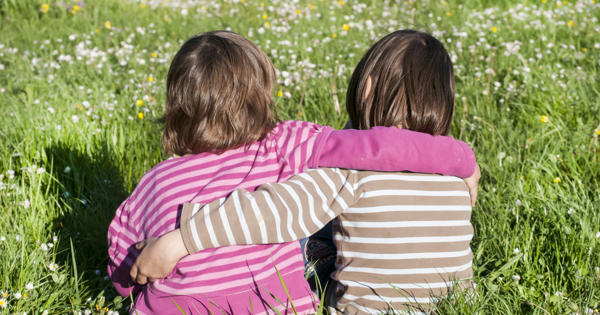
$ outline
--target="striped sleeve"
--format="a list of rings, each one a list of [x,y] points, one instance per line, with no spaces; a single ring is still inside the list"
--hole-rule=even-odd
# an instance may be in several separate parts
[[[310,171],[293,177],[286,182],[265,184],[252,193],[242,189],[235,190],[229,197],[216,200],[208,204],[187,203],[183,206],[180,226],[184,243],[189,253],[194,253],[203,249],[234,245],[280,243],[292,241],[307,237],[318,231],[345,209],[354,204],[358,197],[355,191],[356,183],[356,171],[325,168]]]

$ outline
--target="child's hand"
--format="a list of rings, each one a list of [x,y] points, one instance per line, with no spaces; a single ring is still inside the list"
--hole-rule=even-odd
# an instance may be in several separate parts
[[[158,238],[151,238],[136,244],[136,248],[142,251],[135,262],[131,269],[130,274],[133,281],[143,285],[148,282],[153,282],[159,278],[165,278],[173,269],[179,260],[188,254],[187,249],[186,250],[179,228]]]
[[[465,184],[466,184],[470,194],[471,204],[471,206],[474,206],[476,202],[478,190],[478,183],[481,177],[481,173],[480,168],[478,164],[476,164],[474,173],[469,177],[464,179]]]

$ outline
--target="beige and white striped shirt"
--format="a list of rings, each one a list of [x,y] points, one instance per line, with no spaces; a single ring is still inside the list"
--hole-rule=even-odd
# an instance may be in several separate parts
[[[344,290],[336,298],[336,308],[345,314],[370,314],[389,311],[427,311],[439,296],[444,296],[455,279],[464,287],[471,287],[472,267],[472,253],[469,245],[473,235],[473,229],[470,223],[471,210],[469,194],[463,180],[455,177],[412,173],[390,173],[322,168],[292,177],[288,182],[265,184],[252,194],[242,189],[232,193],[227,199],[223,198],[206,205],[185,204],[182,211],[181,230],[186,248],[192,253],[202,249],[237,244],[281,243],[308,237],[334,218],[334,241],[338,251],[336,263],[337,271],[331,275]]]

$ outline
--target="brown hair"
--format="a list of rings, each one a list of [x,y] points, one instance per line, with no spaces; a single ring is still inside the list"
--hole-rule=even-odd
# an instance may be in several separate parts
[[[208,151],[218,153],[252,143],[263,138],[275,125],[277,118],[272,106],[272,95],[276,77],[275,70],[267,55],[251,42],[238,34],[226,31],[213,31],[200,34],[186,41],[173,58],[167,76],[166,106],[164,115],[159,121],[164,124],[162,143],[167,154],[176,154],[181,155]]]
[[[400,30],[386,36],[373,45],[360,61],[352,75],[347,92],[346,105],[353,127],[359,129],[368,129],[374,126],[395,126],[400,125],[404,128],[436,135],[448,135],[450,128],[454,107],[454,77],[451,59],[440,41],[428,34],[413,30]],[[367,91],[367,81],[371,78],[371,88]]]

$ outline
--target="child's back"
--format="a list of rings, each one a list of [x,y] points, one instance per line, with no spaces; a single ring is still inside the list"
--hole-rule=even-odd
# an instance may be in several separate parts
[[[121,205],[110,227],[109,236],[111,262],[110,267],[115,284],[122,283],[121,292],[127,294],[129,279],[129,268],[136,257],[127,251],[132,245],[149,237],[157,237],[176,228],[180,205],[189,201],[205,203],[224,196],[239,187],[252,191],[261,184],[281,181],[304,170],[308,159],[312,153],[316,137],[323,128],[307,122],[282,122],[264,139],[249,146],[227,151],[219,155],[207,153],[182,157],[164,161],[145,174],[130,197]],[[288,285],[296,310],[300,313],[313,310],[313,299],[309,287],[302,277],[304,266],[298,242],[284,244],[239,246],[210,250],[185,257],[167,279],[161,279],[143,288],[138,298],[137,310],[141,312],[177,311],[172,301],[173,295],[191,295],[187,297],[175,297],[174,301],[197,301],[195,306],[202,310],[214,303],[219,304],[219,296],[234,296],[238,293],[246,293],[243,301],[233,301],[226,305],[212,305],[213,309],[231,309],[236,313],[249,313],[251,305],[256,313],[265,312],[265,307],[258,297],[262,294],[265,301],[278,310],[281,306],[266,293],[273,293],[280,298],[286,295],[277,294],[283,290],[275,265]],[[256,228],[241,225],[242,232]],[[193,313],[197,313],[189,303],[179,303],[190,308]],[[121,266],[125,268],[121,273],[117,269]],[[247,308],[235,309],[235,305]],[[223,220],[238,220],[222,217]],[[260,281],[260,288],[255,284]]]

